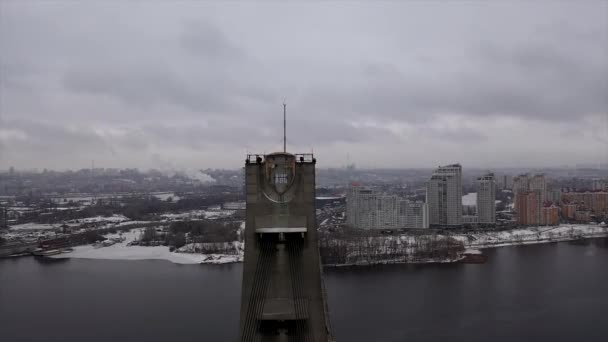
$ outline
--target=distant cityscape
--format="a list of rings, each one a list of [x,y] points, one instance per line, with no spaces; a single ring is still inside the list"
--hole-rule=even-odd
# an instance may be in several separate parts
[[[433,170],[416,169],[408,170],[358,170],[353,164],[341,169],[318,169],[318,195],[346,196],[346,223],[356,228],[369,229],[482,228],[545,225],[556,225],[560,223],[584,223],[605,221],[608,210],[608,179],[602,169],[549,169],[531,173],[503,170],[501,174],[473,169],[472,173],[479,174],[463,180],[463,166],[459,164],[441,166]],[[59,172],[48,170],[17,170],[13,167],[0,172],[0,224],[6,225],[16,223],[24,210],[24,203],[15,203],[15,198],[30,202],[38,198],[53,198],[75,194],[98,194],[99,201],[113,194],[161,192],[191,193],[199,191],[238,194],[243,182],[243,170],[189,170],[173,171],[95,168]],[[35,205],[30,203],[25,206],[29,208]]]
[[[407,196],[398,195],[364,186],[358,182],[350,183],[347,194],[347,223],[355,228],[388,230],[397,229],[461,229],[513,228],[517,226],[554,226],[563,223],[584,223],[605,221],[608,213],[608,181],[604,178],[593,178],[584,182],[586,186],[576,187],[570,186],[574,179],[566,180],[554,179],[548,188],[545,174],[520,174],[514,177],[506,174],[497,178],[494,173],[488,173],[475,178],[474,191],[463,196],[462,165],[458,164],[437,167],[433,172],[425,185],[422,199],[420,188]],[[495,210],[499,206],[501,210]]]
[[[316,222],[318,226],[321,261],[326,265],[362,265],[378,263],[431,262],[453,262],[461,260],[472,250],[504,245],[565,241],[608,236],[608,178],[605,170],[594,168],[570,169],[469,169],[460,164],[451,164],[431,169],[359,169],[353,164],[341,168],[316,168]],[[92,167],[74,171],[22,170],[11,168],[0,172],[0,256],[38,254],[59,257],[106,258],[162,258],[181,263],[221,263],[242,261],[244,249],[243,236],[245,225],[244,169],[164,170],[110,169]]]

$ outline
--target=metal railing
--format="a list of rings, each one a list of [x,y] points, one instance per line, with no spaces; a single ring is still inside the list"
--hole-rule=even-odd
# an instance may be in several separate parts
[[[297,153],[292,155],[296,156],[295,157],[296,162],[307,163],[315,163],[316,161],[313,154],[311,153]],[[266,154],[247,154],[246,161],[246,163],[263,163],[265,160]]]

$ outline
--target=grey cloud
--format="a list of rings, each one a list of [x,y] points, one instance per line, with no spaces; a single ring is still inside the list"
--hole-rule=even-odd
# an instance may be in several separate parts
[[[22,90],[31,90],[32,86],[28,84],[25,80],[30,77],[36,73],[29,65],[22,64],[14,62],[5,62],[0,59],[0,88],[16,88]]]
[[[12,147],[34,149],[42,153],[62,151],[66,153],[86,151],[90,149],[97,150],[104,150],[113,153],[112,148],[108,145],[99,137],[89,131],[85,131],[78,129],[71,129],[62,125],[44,124],[46,123],[17,120],[4,120],[1,128],[9,130],[13,129],[24,133],[26,138],[18,140]]]
[[[227,76],[203,72],[188,76],[178,74],[161,65],[155,66],[151,65],[146,68],[137,66],[131,67],[101,65],[68,70],[64,78],[63,83],[66,89],[73,92],[107,96],[118,99],[129,105],[141,107],[153,107],[159,104],[167,104],[206,114],[237,112],[242,109],[242,103],[257,104],[272,101],[274,97],[267,90],[244,84],[238,84]]]
[[[24,139],[4,139],[0,135],[0,169],[45,155],[50,156],[41,167],[62,168],[68,166],[85,167],[94,159],[99,166],[134,165],[156,167],[159,161],[163,160],[175,166],[183,165],[183,155],[173,154],[166,151],[180,151],[184,153],[208,155],[224,158],[238,164],[246,150],[250,152],[269,152],[281,145],[282,133],[280,120],[256,124],[240,121],[216,119],[205,125],[197,124],[178,124],[142,123],[138,125],[121,126],[107,130],[92,125],[68,127],[58,124],[17,120],[3,120],[0,132],[18,132],[24,135]],[[288,146],[294,151],[301,152],[322,144],[330,144],[336,142],[352,142],[357,143],[376,140],[377,136],[388,133],[378,129],[365,129],[342,126],[337,123],[326,125],[314,125],[307,122],[289,122]],[[212,161],[193,158],[189,165],[203,164],[216,167]]]
[[[184,30],[179,39],[182,46],[185,50],[198,57],[204,57],[211,61],[215,61],[226,62],[226,59],[233,60],[243,59],[247,57],[245,51],[240,48],[229,39],[224,32],[219,29],[214,25],[206,21],[198,21],[188,23],[184,26]]]
[[[290,142],[300,146],[323,144],[328,144],[340,142],[351,143],[359,142],[360,143],[371,142],[384,139],[394,139],[393,134],[388,130],[376,127],[354,127],[347,122],[343,121],[338,118],[312,119],[306,116],[302,116],[289,120],[288,138]],[[282,132],[280,128],[276,131],[280,135]]]
[[[448,144],[457,143],[482,143],[488,140],[488,137],[483,133],[473,129],[467,128],[459,127],[455,129],[428,129],[429,136],[441,137],[440,141],[444,142]]]
[[[141,165],[159,160],[196,164],[201,152],[212,163],[228,160],[221,154],[248,148],[258,151],[281,143],[281,99],[288,98],[288,141],[294,146],[337,151],[342,148],[393,151],[419,160],[420,155],[403,149],[401,145],[425,140],[425,149],[439,155],[425,160],[453,157],[453,149],[476,142],[492,155],[497,147],[503,148],[511,164],[518,162],[514,148],[497,138],[502,132],[491,121],[506,122],[512,130],[527,126],[554,128],[556,133],[579,121],[575,129],[594,133],[586,136],[602,138],[587,118],[608,113],[608,18],[598,14],[608,9],[605,3],[583,4],[542,3],[538,5],[512,3],[500,5],[456,4],[453,11],[436,11],[451,5],[423,6],[404,4],[360,4],[349,8],[323,3],[323,17],[315,17],[318,9],[264,4],[262,10],[242,11],[216,4],[84,4],[60,3],[48,7],[35,3],[0,2],[0,50],[0,118],[0,129],[18,129],[28,133],[29,141],[0,140],[4,165],[9,157],[33,166],[58,161],[73,165],[95,152],[110,160]],[[581,150],[580,156],[587,156],[597,140],[578,142],[569,137],[571,150]],[[451,114],[463,120],[451,127],[440,125]],[[400,135],[386,128],[394,124],[412,135]],[[531,144],[546,141],[542,136],[520,138]]]
[[[91,130],[71,129],[59,124],[49,124],[19,120],[3,120],[1,130],[16,130],[24,134],[25,138],[4,140],[0,158],[0,165],[7,166],[17,162],[17,165],[29,161],[36,161],[44,157],[44,164],[40,163],[39,167],[63,168],[67,165],[88,165],[91,159],[102,158],[112,158],[117,154],[111,144],[95,134]]]
[[[245,147],[260,148],[281,144],[283,136],[281,115],[277,109],[277,115],[268,119],[247,121],[240,121],[221,119],[212,119],[205,125],[192,124],[188,125],[163,124],[145,125],[141,126],[142,138],[164,144],[175,144],[181,146],[188,146],[192,148],[204,148],[212,144],[220,144]],[[343,122],[328,120],[316,121],[297,117],[288,119],[287,136],[289,144],[293,146],[309,146],[321,144],[329,144],[339,142],[371,142],[376,140],[380,137],[393,136],[390,132],[383,129],[366,127],[357,128]]]
[[[264,104],[277,99],[274,93],[268,86],[254,81],[259,79],[258,63],[247,56],[244,51],[229,41],[222,31],[208,23],[187,24],[180,38],[182,46],[191,53],[195,53],[195,59],[179,55],[180,50],[172,51],[176,55],[175,59],[169,60],[148,56],[140,61],[132,62],[125,58],[103,62],[88,62],[68,68],[63,79],[63,85],[67,91],[109,96],[118,99],[129,105],[149,107],[164,103],[181,107],[204,114],[229,113],[243,111],[246,106]],[[252,79],[245,78],[248,74],[253,75]],[[247,110],[255,109],[248,106]]]
[[[149,107],[157,105],[161,103],[174,104],[193,110],[205,110],[211,112],[228,110],[231,106],[230,98],[222,93],[219,85],[215,88],[212,82],[204,87],[198,88],[192,85],[167,69],[163,69],[163,65],[151,66],[146,69],[136,66],[129,67],[117,66],[98,66],[69,70],[65,76],[64,85],[69,91],[111,96],[119,99],[130,105]]]
[[[486,49],[482,56],[488,70],[497,70],[502,73],[501,79],[514,79],[514,84],[502,84],[501,94],[515,94],[519,99],[511,99],[506,96],[504,103],[505,113],[513,112],[525,116],[530,116],[572,118],[582,115],[593,114],[608,112],[608,76],[608,36],[602,40],[598,40],[594,51],[585,51],[590,55],[581,57],[583,49],[579,50],[570,47],[566,53],[562,47],[540,44],[522,46],[509,50],[495,47]],[[515,87],[519,83],[520,87]],[[512,103],[512,107],[507,106]]]
[[[598,49],[589,61],[576,56],[580,51],[572,50],[569,56],[552,46],[538,45],[503,48],[492,45],[485,45],[480,49],[474,50],[470,57],[476,68],[463,69],[453,74],[431,69],[422,77],[417,73],[401,71],[397,66],[383,63],[365,65],[355,74],[360,78],[351,85],[340,88],[319,86],[309,90],[305,101],[312,103],[321,110],[326,109],[333,112],[351,113],[358,117],[386,117],[409,122],[428,121],[446,112],[484,116],[493,115],[507,115],[542,120],[575,120],[582,116],[608,112],[608,53]],[[597,43],[604,44],[608,50],[608,41]]]

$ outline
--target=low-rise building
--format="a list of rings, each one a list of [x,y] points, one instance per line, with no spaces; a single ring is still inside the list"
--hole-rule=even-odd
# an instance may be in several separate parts
[[[478,216],[474,215],[463,215],[462,217],[462,221],[464,225],[477,225],[479,222],[479,220]]]
[[[591,212],[587,210],[577,210],[575,214],[575,220],[582,223],[587,223],[591,221]]]

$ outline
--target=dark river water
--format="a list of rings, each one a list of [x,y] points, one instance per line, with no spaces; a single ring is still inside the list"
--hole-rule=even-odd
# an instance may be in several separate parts
[[[333,327],[338,342],[385,341],[608,341],[608,248],[593,244],[584,246],[560,243],[521,247],[506,247],[486,251],[490,259],[484,264],[406,265],[324,270]],[[43,263],[33,258],[0,259],[0,341],[60,341],[64,342],[101,341],[236,341],[242,265],[238,264],[221,266],[179,265],[161,261],[68,260]]]

